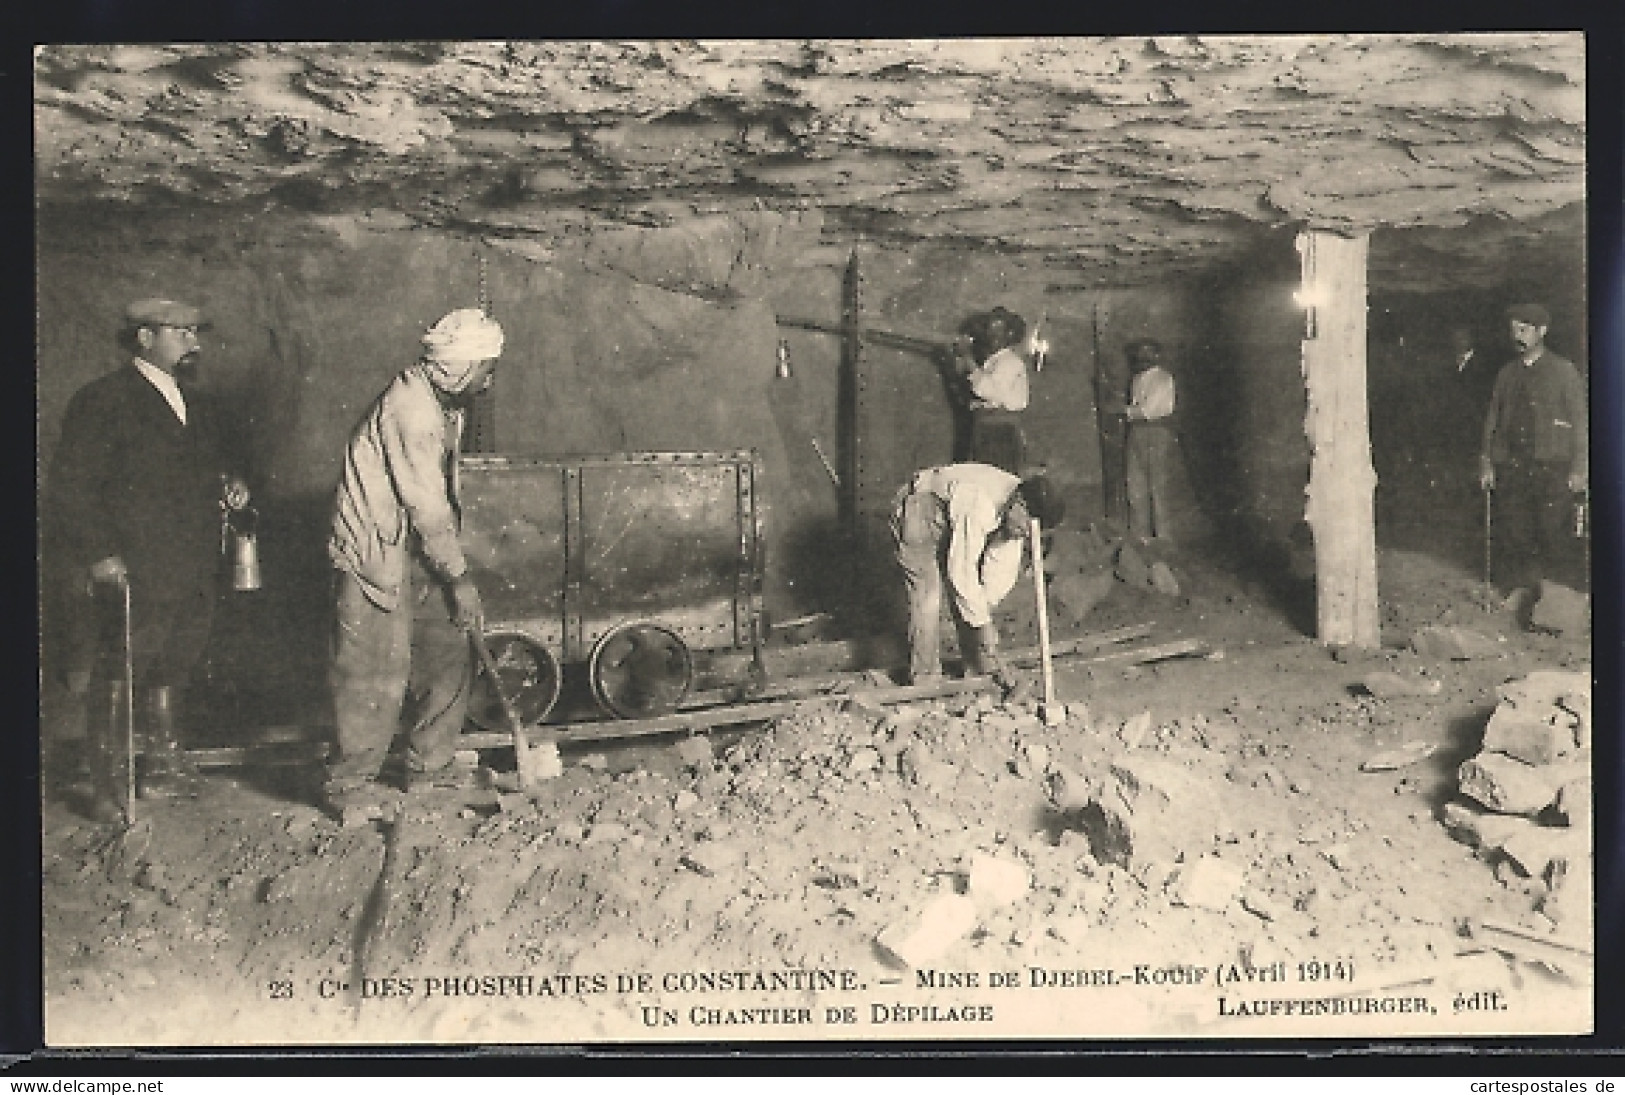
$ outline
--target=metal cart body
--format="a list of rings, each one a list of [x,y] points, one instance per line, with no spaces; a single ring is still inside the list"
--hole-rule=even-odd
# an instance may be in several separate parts
[[[488,630],[521,634],[550,651],[560,664],[586,661],[600,637],[631,621],[658,624],[677,634],[692,651],[748,648],[756,638],[762,609],[762,536],[758,491],[761,461],[752,450],[725,452],[642,452],[568,457],[466,456],[459,461],[464,551],[484,604]]]

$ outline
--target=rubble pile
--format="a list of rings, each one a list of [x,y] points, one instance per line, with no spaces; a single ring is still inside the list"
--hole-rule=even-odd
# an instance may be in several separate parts
[[[1532,896],[1535,910],[1558,927],[1584,922],[1592,903],[1591,837],[1592,786],[1591,765],[1591,685],[1588,673],[1540,671],[1509,682],[1499,689],[1499,703],[1484,730],[1481,750],[1459,766],[1459,793],[1470,802],[1446,804],[1444,819],[1453,832],[1494,866],[1497,878],[1508,887]]]
[[[44,873],[46,1001],[60,1038],[115,1031],[124,1042],[163,1041],[180,1029],[200,1041],[536,1040],[539,1015],[582,1037],[619,1037],[638,1027],[637,994],[585,990],[626,971],[850,969],[869,985],[911,982],[918,970],[1093,970],[1124,962],[1354,961],[1365,983],[1500,984],[1524,975],[1471,927],[1490,920],[1536,939],[1584,934],[1589,914],[1590,702],[1586,673],[1553,671],[1542,647],[1469,618],[1431,617],[1403,648],[1334,657],[1313,641],[1229,642],[1226,656],[1143,665],[1059,663],[1060,721],[1048,726],[1033,703],[978,693],[886,704],[871,689],[810,699],[797,713],[754,728],[563,749],[563,773],[532,788],[405,795],[401,820],[346,828],[287,795],[219,781],[205,799],[150,803],[138,828],[117,841],[48,803]],[[424,978],[488,974],[545,976],[550,999],[469,1002],[421,992]],[[1138,993],[1111,1014],[1130,1030],[1169,1029],[1172,997]],[[379,988],[391,978],[417,978],[416,996],[356,998],[360,982]],[[292,984],[297,994],[268,1011],[267,986]],[[1114,567],[1117,545],[1102,541],[1091,558]],[[1219,620],[1232,638],[1252,624]]]

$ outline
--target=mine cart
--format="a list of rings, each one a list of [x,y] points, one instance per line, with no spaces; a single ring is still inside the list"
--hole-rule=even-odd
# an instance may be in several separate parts
[[[465,456],[460,465],[464,550],[485,608],[486,635],[501,681],[526,724],[542,722],[558,700],[565,665],[584,666],[594,699],[609,714],[626,719],[658,715],[674,709],[693,683],[697,653],[750,648],[759,641],[762,593],[762,537],[758,499],[760,461],[753,451],[651,452],[556,458]],[[489,725],[495,716],[476,703],[475,721]]]

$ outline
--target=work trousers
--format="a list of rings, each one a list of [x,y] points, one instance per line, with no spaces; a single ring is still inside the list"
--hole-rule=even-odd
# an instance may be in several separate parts
[[[468,635],[455,624],[449,592],[417,563],[395,611],[385,611],[371,602],[354,576],[342,570],[336,573],[336,614],[330,673],[339,756],[328,765],[329,788],[341,789],[376,779],[399,727],[403,706],[409,704],[412,722],[407,741],[406,763],[409,772],[431,772],[450,763],[463,724],[473,680],[473,656]]]
[[[1025,436],[1020,425],[1019,412],[989,409],[980,409],[971,411],[970,461],[993,466],[1020,476],[1025,459]]]
[[[1129,423],[1125,473],[1130,533],[1141,538],[1169,538],[1172,534],[1169,500],[1170,472],[1175,450],[1173,432],[1168,424],[1154,423]]]
[[[130,637],[136,688],[185,687],[202,659],[211,630],[216,594],[212,576],[171,597],[155,598],[140,584],[130,584]],[[122,678],[124,629],[122,593],[116,583],[84,583],[76,578],[67,592],[67,679],[90,677],[100,661],[106,663],[104,671]]]
[[[1504,589],[1535,588],[1543,578],[1577,588],[1583,585],[1573,532],[1574,498],[1567,489],[1568,463],[1529,461],[1511,461],[1497,464],[1493,502],[1493,561],[1497,579]]]
[[[941,674],[939,631],[942,604],[942,574],[948,546],[945,507],[936,495],[906,487],[894,498],[890,525],[897,563],[903,575],[907,595],[908,621],[909,673],[912,682]],[[962,651],[975,650],[974,629],[968,626],[954,613]]]

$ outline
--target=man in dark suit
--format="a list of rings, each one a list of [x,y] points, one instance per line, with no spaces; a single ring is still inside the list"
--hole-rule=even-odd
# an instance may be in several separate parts
[[[1551,321],[1544,305],[1528,303],[1511,306],[1506,312],[1510,337],[1518,355],[1502,367],[1496,378],[1482,434],[1479,481],[1481,489],[1494,492],[1496,563],[1500,583],[1511,591],[1529,587],[1538,595],[1541,580],[1552,580],[1578,588],[1589,578],[1578,574],[1570,522],[1576,497],[1583,497],[1588,487],[1588,413],[1585,383],[1574,364],[1545,346],[1544,339]]]
[[[203,316],[197,307],[171,300],[149,299],[135,302],[126,310],[124,338],[133,355],[129,363],[79,389],[66,410],[49,485],[60,563],[65,565],[70,599],[68,692],[87,698],[99,644],[95,600],[122,601],[121,586],[128,583],[133,674],[143,736],[142,794],[184,791],[191,775],[175,734],[180,694],[202,655],[212,619],[220,557],[222,502],[235,509],[248,504],[247,486],[225,472],[220,428],[202,399],[185,391],[195,378]],[[115,781],[123,746],[100,715],[88,722],[99,819],[111,820],[118,795]]]

